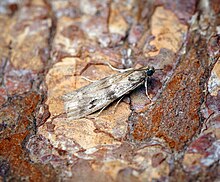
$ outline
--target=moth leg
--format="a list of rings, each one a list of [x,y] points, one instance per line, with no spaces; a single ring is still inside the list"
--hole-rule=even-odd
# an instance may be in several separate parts
[[[120,102],[124,97],[124,94],[117,102],[115,106],[114,105],[113,113],[115,113],[116,108]],[[94,118],[95,119],[102,113],[105,108],[106,110],[106,107],[110,106],[108,105],[107,105],[103,107],[97,114]]]
[[[97,119],[97,118],[108,105],[106,106],[105,106],[94,116],[85,116],[85,118],[90,119]]]
[[[148,93],[148,89],[147,85],[148,81],[148,77],[146,77],[145,84],[145,89],[146,93],[145,91],[146,95],[150,101],[152,100],[149,95]]]
[[[112,113],[114,114],[116,109],[118,105],[124,97],[126,95],[124,95],[117,101],[116,105],[115,105]]]
[[[84,79],[87,81],[92,82],[92,83],[96,81],[97,80],[92,80],[86,77],[82,76],[80,77]]]
[[[112,69],[112,70],[120,72],[124,72],[128,71],[133,70],[133,68],[123,69],[119,69],[114,67],[108,62],[105,63]]]
[[[105,106],[99,111],[95,117],[96,118],[100,115],[105,108],[109,106],[107,105]]]

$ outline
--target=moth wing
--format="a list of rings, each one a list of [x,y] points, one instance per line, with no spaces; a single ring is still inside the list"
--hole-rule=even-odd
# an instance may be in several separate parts
[[[126,94],[137,87],[143,83],[145,76],[144,72],[135,72],[132,70],[127,72],[115,74],[92,83],[77,90],[67,94],[63,97],[64,101],[65,109],[67,113],[67,117],[70,119],[76,119],[81,118],[94,112],[105,107],[118,98]]]
[[[120,80],[128,75],[131,71],[130,72],[122,73],[115,74],[92,83],[72,92],[69,93],[63,96],[65,109],[67,113],[67,117],[70,119],[77,119],[83,117],[92,113],[108,105],[112,102],[114,101],[113,99],[108,96],[111,96],[112,92],[109,88]]]

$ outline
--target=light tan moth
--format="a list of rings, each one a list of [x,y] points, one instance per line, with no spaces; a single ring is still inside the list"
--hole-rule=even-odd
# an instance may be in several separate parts
[[[77,119],[82,118],[99,110],[106,107],[111,103],[129,93],[136,88],[145,83],[147,97],[148,96],[147,91],[147,78],[153,75],[155,71],[154,67],[147,66],[137,69],[130,69],[121,73],[114,74],[94,82],[79,89],[69,93],[63,96],[64,101],[64,105],[67,115],[68,119]]]

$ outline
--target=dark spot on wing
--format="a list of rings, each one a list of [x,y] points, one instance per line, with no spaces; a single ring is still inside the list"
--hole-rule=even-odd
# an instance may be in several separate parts
[[[116,96],[114,91],[109,91],[106,96],[107,98],[107,100],[113,100],[117,99],[117,96]]]
[[[128,81],[135,81],[137,79],[132,78],[134,77],[130,77],[129,76]]]
[[[96,103],[97,99],[95,99],[89,102],[89,107],[87,108],[91,109],[97,105]]]

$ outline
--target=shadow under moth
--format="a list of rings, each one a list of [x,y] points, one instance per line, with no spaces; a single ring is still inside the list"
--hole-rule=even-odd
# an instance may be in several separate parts
[[[114,74],[104,78],[91,83],[79,89],[69,93],[63,96],[65,110],[67,114],[67,118],[71,120],[82,118],[99,110],[103,111],[102,110],[117,99],[118,99],[129,93],[136,88],[145,83],[146,93],[147,97],[149,98],[147,91],[147,79],[154,74],[155,70],[154,67],[147,66],[137,69],[129,69],[121,70],[121,73]]]

